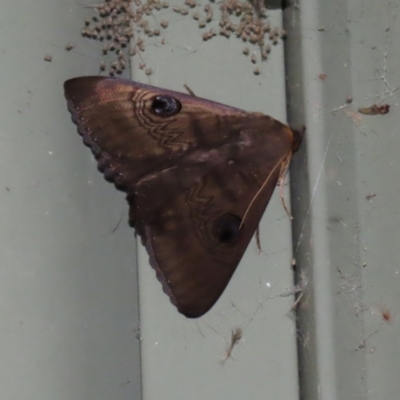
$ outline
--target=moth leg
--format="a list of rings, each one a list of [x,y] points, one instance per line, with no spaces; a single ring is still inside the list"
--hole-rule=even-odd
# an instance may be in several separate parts
[[[293,220],[293,218],[291,214],[286,205],[284,197],[284,183],[289,167],[292,154],[291,151],[286,158],[282,161],[279,179],[278,182],[279,188],[279,192],[282,205],[287,215],[288,215],[291,220]]]
[[[184,86],[184,87],[191,96],[196,97],[197,97],[187,84],[182,85]]]
[[[263,254],[262,247],[261,249],[260,232],[260,227],[258,226],[256,230],[255,236],[256,238],[256,244],[259,254],[259,255]]]

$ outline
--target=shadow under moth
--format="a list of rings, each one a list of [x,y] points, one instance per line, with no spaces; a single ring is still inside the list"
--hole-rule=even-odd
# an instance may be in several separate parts
[[[190,318],[200,317],[214,305],[228,284],[256,229],[278,181],[286,172],[293,153],[300,145],[302,135],[269,116],[259,113],[252,113],[189,95],[117,78],[95,77],[81,77],[66,81],[64,87],[69,109],[85,144],[90,147],[106,179],[114,183],[117,188],[127,193],[129,208],[129,222],[139,235],[149,255],[150,263],[169,298],[181,313]]]

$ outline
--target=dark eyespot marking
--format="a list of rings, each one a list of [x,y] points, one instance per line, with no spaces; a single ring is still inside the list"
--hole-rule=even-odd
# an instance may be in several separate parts
[[[216,220],[214,224],[214,234],[220,243],[232,244],[236,242],[240,235],[242,230],[240,227],[241,223],[241,219],[237,216],[232,214],[225,214]]]
[[[151,111],[156,115],[163,117],[167,117],[172,116],[178,113],[181,109],[181,104],[176,98],[168,96],[155,96],[152,101],[151,107]]]

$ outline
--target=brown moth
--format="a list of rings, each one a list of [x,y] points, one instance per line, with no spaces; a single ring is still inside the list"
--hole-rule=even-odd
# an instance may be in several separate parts
[[[151,264],[171,301],[181,313],[190,318],[200,317],[214,305],[228,284],[258,225],[282,172],[286,171],[292,155],[300,145],[301,135],[271,117],[258,113],[252,113],[189,95],[117,78],[93,77],[82,77],[68,80],[64,86],[68,107],[84,141],[91,149],[105,178],[115,184],[117,188],[127,193],[130,225],[135,228],[148,252]]]

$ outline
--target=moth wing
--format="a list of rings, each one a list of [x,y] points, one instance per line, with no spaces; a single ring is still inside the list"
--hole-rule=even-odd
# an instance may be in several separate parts
[[[192,159],[183,159],[178,166],[158,174],[136,186],[135,193],[128,194],[131,222],[136,228],[150,256],[150,262],[170,299],[184,316],[196,318],[207,312],[215,303],[223,292],[241,259],[257,227],[277,183],[282,164],[291,152],[291,131],[283,125],[280,129],[264,131],[266,120],[260,119],[256,133],[243,126],[244,143],[232,143],[222,146],[209,155],[208,160],[194,163]]]
[[[126,193],[130,208],[130,224],[136,228],[150,256],[150,260],[165,291],[181,313],[189,317],[199,317],[209,310],[221,295],[240,261],[266,207],[279,177],[280,167],[296,148],[300,140],[292,130],[270,117],[247,112],[199,98],[120,79],[96,77],[83,77],[67,81],[64,87],[69,109],[85,142],[92,150],[105,177]],[[152,109],[156,96],[175,98],[182,108],[176,114],[168,117],[156,115]]]
[[[226,125],[226,119],[249,115],[244,111],[181,93],[165,90],[123,79],[99,77],[81,77],[66,81],[64,85],[65,96],[74,122],[76,123],[86,145],[90,147],[98,162],[99,168],[107,179],[115,183],[118,188],[128,191],[130,186],[147,175],[174,166],[183,155],[200,147],[207,151],[220,145],[229,140],[217,124]],[[152,104],[156,96],[168,96],[177,99],[181,107],[180,113],[170,117],[158,116],[152,112]],[[209,131],[209,123],[216,123],[216,129]]]

